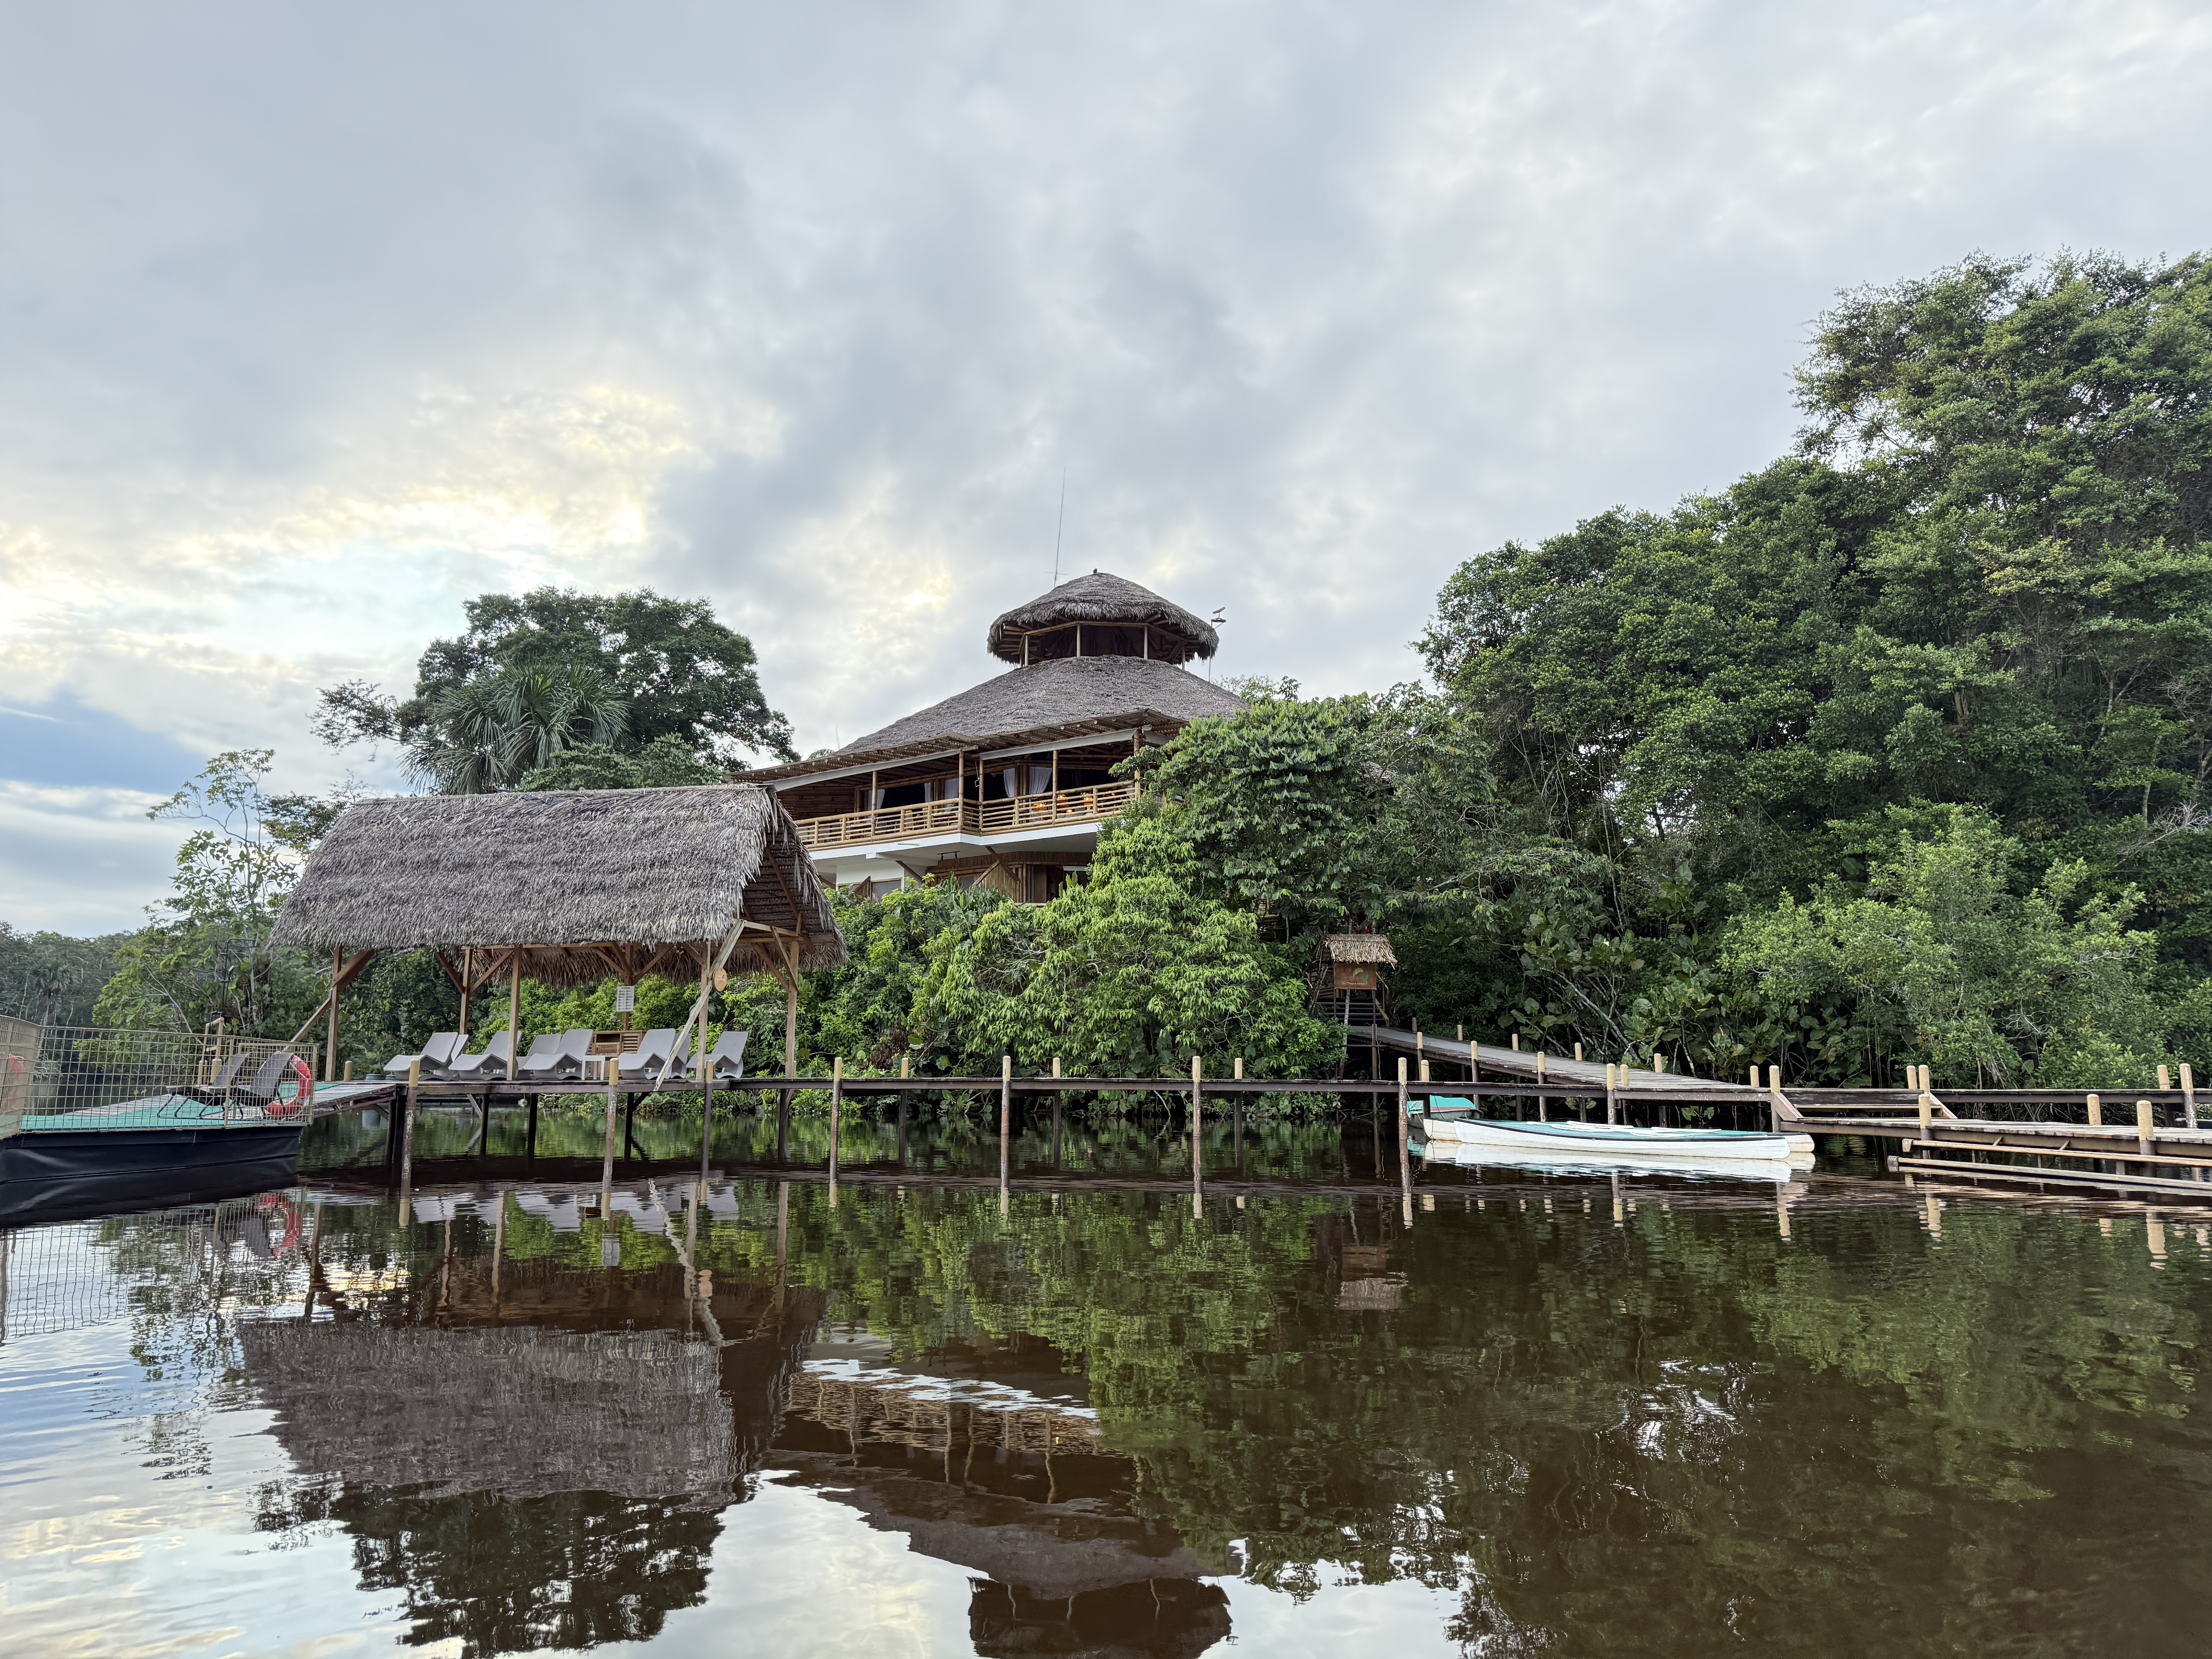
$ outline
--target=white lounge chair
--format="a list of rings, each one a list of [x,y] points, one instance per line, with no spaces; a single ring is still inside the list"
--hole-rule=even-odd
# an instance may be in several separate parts
[[[749,1030],[740,1029],[724,1032],[708,1054],[710,1078],[717,1084],[735,1082],[744,1077],[743,1057]],[[671,1080],[681,1079],[696,1082],[698,1077],[697,1062],[681,1057],[671,1073]]]
[[[464,1034],[452,1031],[433,1032],[418,1053],[398,1054],[387,1060],[380,1069],[386,1077],[405,1076],[414,1060],[420,1060],[425,1073],[431,1073],[450,1064],[464,1046]]]
[[[675,1028],[654,1028],[645,1032],[638,1049],[617,1058],[618,1076],[623,1081],[655,1079],[667,1060],[677,1035]]]
[[[441,1076],[458,1080],[501,1080],[506,1077],[511,1048],[511,1036],[506,1030],[501,1030],[493,1036],[483,1050],[475,1054],[459,1056],[441,1070]]]
[[[581,1078],[594,1031],[588,1028],[574,1028],[556,1035],[550,1034],[538,1040],[518,1068],[518,1078],[540,1082]],[[540,1058],[540,1045],[551,1043],[550,1057]]]

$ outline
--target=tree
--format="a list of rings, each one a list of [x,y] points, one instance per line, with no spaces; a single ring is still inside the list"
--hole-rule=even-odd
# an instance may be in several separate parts
[[[524,774],[519,786],[525,790],[610,789],[694,786],[720,783],[724,775],[719,767],[696,759],[675,736],[664,733],[633,757],[601,744],[580,744],[566,749],[547,763]]]
[[[192,1031],[218,1016],[241,1035],[258,1035],[302,1015],[321,993],[296,953],[271,952],[267,940],[276,914],[310,849],[337,814],[340,803],[268,793],[274,751],[259,749],[218,753],[198,775],[147,816],[198,824],[177,853],[173,893],[147,909],[150,923],[117,947],[114,973],[100,991],[94,1014],[103,1024]]]
[[[521,595],[485,594],[465,603],[466,629],[460,637],[433,641],[420,656],[414,694],[402,702],[360,680],[323,690],[313,727],[337,748],[358,741],[398,742],[433,762],[428,775],[454,775],[501,788],[575,741],[595,741],[630,753],[669,736],[694,755],[726,767],[744,764],[744,750],[794,759],[789,722],[764,702],[750,642],[716,620],[707,601],[672,599],[643,589],[611,594],[583,594],[548,586]],[[551,740],[517,747],[518,730]],[[470,756],[479,757],[477,770],[462,768]]]

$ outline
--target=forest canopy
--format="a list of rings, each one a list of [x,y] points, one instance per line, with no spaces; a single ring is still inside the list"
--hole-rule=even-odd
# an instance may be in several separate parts
[[[1845,294],[1820,320],[1796,386],[1803,425],[1792,451],[1726,488],[1662,511],[1616,506],[1548,538],[1475,552],[1446,576],[1420,641],[1427,681],[1347,697],[1307,698],[1293,680],[1242,682],[1248,712],[1197,722],[1121,769],[1144,785],[1136,809],[1103,830],[1089,881],[1029,908],[945,884],[840,907],[853,959],[806,980],[799,1026],[802,1064],[991,1072],[999,1056],[1127,1073],[1244,1059],[1255,1073],[1329,1070],[1345,1037],[1308,1012],[1316,939],[1346,927],[1389,929],[1400,962],[1389,989],[1398,1022],[1737,1077],[1755,1062],[1815,1083],[1892,1083],[1912,1062],[1957,1080],[2125,1086],[2212,1046],[2212,264],[2064,255],[2044,262],[1976,257],[1921,279]],[[410,700],[352,685],[325,692],[317,728],[333,740],[398,740],[434,788],[627,787],[705,781],[740,747],[788,757],[790,731],[762,696],[750,647],[696,602],[542,591],[472,601],[465,634],[427,648]],[[239,870],[280,882],[319,821],[296,800],[260,813],[276,842],[262,852],[206,835],[155,928],[108,951],[128,971],[103,1006],[136,1019],[313,1003],[307,971],[215,942]],[[435,967],[395,957],[362,982],[357,1059],[394,1051],[453,1014]],[[781,1051],[781,992],[733,983],[714,1018],[751,1026],[756,1054]],[[528,1022],[582,1018],[605,988],[526,999]],[[237,900],[264,927],[275,887]]]

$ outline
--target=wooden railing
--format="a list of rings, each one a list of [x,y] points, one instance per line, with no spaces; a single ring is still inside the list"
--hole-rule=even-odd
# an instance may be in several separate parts
[[[814,850],[858,846],[933,835],[960,833],[987,836],[1067,823],[1097,822],[1125,811],[1133,796],[1134,784],[1122,782],[980,803],[945,800],[797,821],[802,842]]]

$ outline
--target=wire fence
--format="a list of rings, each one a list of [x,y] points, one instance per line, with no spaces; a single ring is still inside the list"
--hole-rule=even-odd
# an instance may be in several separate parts
[[[312,1101],[317,1047],[298,1048],[276,1040],[241,1038],[216,1029],[200,1033],[89,1027],[19,1025],[0,1052],[0,1133],[39,1125],[36,1120],[88,1115],[138,1121],[232,1121],[295,1114]]]

